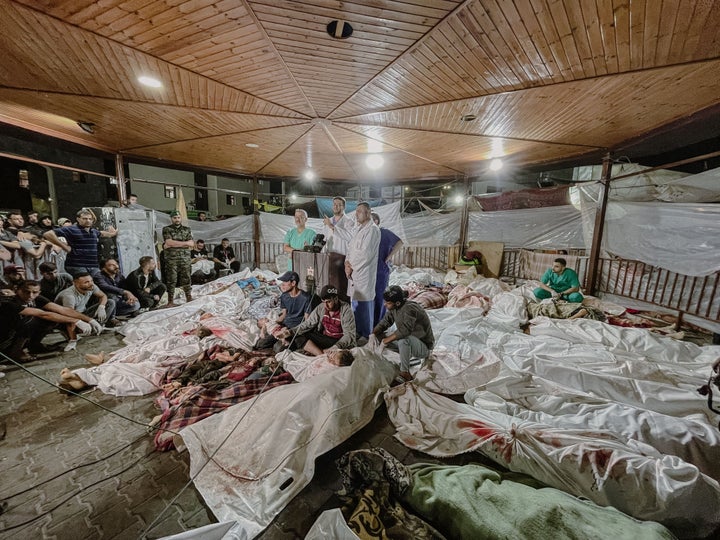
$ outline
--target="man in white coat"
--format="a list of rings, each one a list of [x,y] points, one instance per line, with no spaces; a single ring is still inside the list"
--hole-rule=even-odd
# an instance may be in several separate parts
[[[345,272],[348,278],[348,294],[352,300],[355,314],[356,328],[359,336],[368,337],[372,331],[373,325],[373,311],[379,248],[381,236],[380,229],[371,221],[371,213],[369,204],[361,201],[356,208],[356,218],[357,224],[354,235],[350,242],[345,262]]]
[[[326,238],[326,251],[347,255],[348,251],[348,245],[352,238],[355,228],[355,221],[350,217],[345,214],[346,201],[343,197],[337,196],[333,198],[333,217],[326,216],[323,221],[325,226]]]

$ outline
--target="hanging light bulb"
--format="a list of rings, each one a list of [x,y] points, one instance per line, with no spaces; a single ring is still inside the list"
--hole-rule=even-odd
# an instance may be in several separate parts
[[[372,170],[376,170],[382,167],[384,163],[384,158],[379,154],[369,154],[366,159],[366,166]]]
[[[503,161],[499,158],[495,158],[490,162],[489,169],[492,171],[498,171],[503,168]]]

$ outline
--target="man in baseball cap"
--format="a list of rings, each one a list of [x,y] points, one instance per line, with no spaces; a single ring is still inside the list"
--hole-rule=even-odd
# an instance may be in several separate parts
[[[299,324],[305,320],[312,310],[312,296],[298,287],[300,279],[296,272],[288,271],[277,278],[282,292],[280,299],[281,312],[274,321],[270,320],[266,323],[275,323],[268,335],[259,339],[254,349],[265,349],[273,347],[277,353],[287,345],[277,341],[279,337],[286,339]],[[269,329],[270,325],[265,327]]]
[[[326,285],[321,289],[320,296],[322,301],[302,323],[296,328],[297,336],[291,349],[303,348],[307,352],[317,356],[322,354],[329,349],[347,349],[356,346],[356,333],[355,318],[350,304],[339,299],[337,286]]]

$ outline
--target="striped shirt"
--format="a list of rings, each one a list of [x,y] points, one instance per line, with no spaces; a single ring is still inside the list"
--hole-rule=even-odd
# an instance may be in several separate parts
[[[91,228],[88,230],[76,224],[55,229],[55,234],[66,239],[68,244],[72,249],[67,255],[65,262],[65,267],[99,268],[98,253],[98,241],[100,237],[100,233],[97,229]]]

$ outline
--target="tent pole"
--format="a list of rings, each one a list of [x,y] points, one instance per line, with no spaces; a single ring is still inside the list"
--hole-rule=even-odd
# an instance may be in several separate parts
[[[115,159],[116,172],[117,192],[118,200],[121,206],[124,206],[127,200],[126,187],[126,181],[124,173],[124,169],[123,158],[121,154],[116,154]]]
[[[596,211],[591,250],[588,265],[588,271],[585,286],[588,295],[594,295],[597,285],[598,269],[605,223],[605,219],[609,197],[610,182],[612,175],[612,163],[611,154],[608,152],[603,159],[602,177],[600,181],[601,190],[599,199],[600,201],[600,207]]]
[[[253,233],[254,255],[254,268],[259,268],[260,258],[260,233],[259,229],[260,225],[259,216],[259,205],[256,207],[255,203],[258,199],[259,187],[257,175],[253,175],[252,190],[253,192],[252,196],[253,220]]]
[[[467,233],[469,217],[469,200],[470,194],[469,183],[469,179],[466,174],[463,181],[463,195],[464,193],[460,229],[460,255],[464,254],[467,240]],[[449,266],[451,266],[457,261],[448,261]]]

